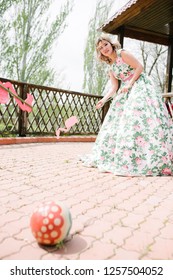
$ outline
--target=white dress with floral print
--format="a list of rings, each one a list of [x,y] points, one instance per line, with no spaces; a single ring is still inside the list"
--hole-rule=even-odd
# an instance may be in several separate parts
[[[161,96],[156,90],[150,79],[143,73],[142,73],[131,89],[127,94],[121,93],[117,93],[112,102],[93,147],[91,155],[86,155],[81,158],[85,166],[92,167],[97,167],[101,171],[106,172],[110,172],[116,175],[129,176],[150,176],[173,175],[173,125]],[[117,79],[121,80],[121,88],[132,76],[135,70],[124,62],[121,56],[121,50],[118,50],[116,62],[112,66],[114,72]]]

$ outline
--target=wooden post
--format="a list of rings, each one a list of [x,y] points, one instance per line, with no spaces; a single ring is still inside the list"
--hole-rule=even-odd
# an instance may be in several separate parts
[[[123,48],[124,42],[124,27],[121,27],[121,28],[118,34],[118,40],[121,45],[121,48]]]
[[[170,92],[172,91],[172,84],[173,68],[173,39],[170,39],[170,43],[168,48],[168,52],[167,67],[167,72],[168,78],[167,83],[166,87],[167,85],[167,91]]]
[[[105,117],[108,111],[110,106],[110,102],[106,102],[104,106],[102,108],[102,114],[101,123],[103,123]]]
[[[22,137],[26,137],[27,126],[27,122],[28,114],[26,111],[21,111],[23,110],[19,109],[19,136]],[[22,99],[25,100],[27,97],[27,85],[23,84],[20,85],[20,90],[19,94]]]

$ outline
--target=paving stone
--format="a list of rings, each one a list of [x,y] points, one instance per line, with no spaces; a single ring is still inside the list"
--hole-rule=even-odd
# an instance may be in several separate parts
[[[91,259],[96,260],[100,260],[109,259],[113,256],[115,255],[115,245],[114,245],[100,241],[95,241],[89,249],[82,253],[80,255],[79,259],[85,260],[89,260]]]
[[[133,251],[134,250],[128,251],[121,248],[117,248],[119,249],[115,250],[115,254],[112,258],[111,256],[111,260],[139,260],[140,256],[140,253]]]
[[[137,229],[142,222],[143,224],[144,219],[145,221],[146,216],[142,215],[138,215],[133,213],[128,213],[128,214],[124,219],[123,217],[121,221],[123,225],[124,226],[136,229],[136,227]]]
[[[105,241],[111,244],[115,244],[118,247],[122,246],[127,238],[131,236],[132,236],[133,230],[131,228],[127,227],[123,227],[119,225],[115,225],[110,231],[104,233],[103,241]]]
[[[161,234],[161,230],[165,225],[164,226],[164,221],[158,218],[159,219],[150,218],[152,217],[147,217],[144,222],[140,224],[140,230],[143,232],[149,233],[151,232],[156,236],[160,234]]]
[[[10,237],[8,238],[6,238],[0,245],[0,259],[10,258],[9,257],[9,256],[20,251],[21,248],[24,244],[24,242],[19,240],[14,240],[14,238]]]
[[[40,260],[42,256],[45,252],[41,247],[35,248],[30,245],[26,245],[22,247],[21,250],[15,253],[14,253],[9,256],[3,259],[14,260]]]
[[[165,238],[168,239],[173,240],[173,224],[167,223],[164,225],[164,229],[163,227],[160,232],[160,236],[161,238]]]
[[[151,244],[155,243],[154,242],[154,235],[152,232],[152,231],[149,233],[144,232],[140,230],[135,230],[134,232],[133,230],[133,235],[126,239],[122,247],[124,249],[128,251],[134,251],[138,252],[142,255],[148,254],[148,253],[150,249]]]
[[[173,239],[167,239],[159,237],[158,236],[155,240],[155,243],[150,247],[150,251],[147,256],[149,258],[147,259],[162,260],[172,260],[173,258]]]

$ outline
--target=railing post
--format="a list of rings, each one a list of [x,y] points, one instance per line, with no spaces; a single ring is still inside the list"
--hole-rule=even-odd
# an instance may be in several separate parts
[[[25,111],[21,111],[23,110],[19,109],[19,135],[20,137],[24,137],[26,136],[27,126],[28,113]],[[20,93],[19,91],[19,95],[24,101],[27,97],[27,85],[23,84],[21,84],[19,89]]]
[[[101,123],[103,123],[105,117],[108,111],[110,106],[110,102],[106,102],[104,106],[102,108],[102,114]]]

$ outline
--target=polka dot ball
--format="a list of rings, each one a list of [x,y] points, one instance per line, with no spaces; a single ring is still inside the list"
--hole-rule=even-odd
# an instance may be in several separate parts
[[[48,202],[38,206],[36,210],[33,213],[31,217],[30,224],[33,235],[36,239],[38,243],[46,245],[54,245],[59,243],[65,239],[68,235],[70,231],[72,225],[72,221],[70,212],[69,210],[63,203],[59,202],[55,203],[56,202]]]

